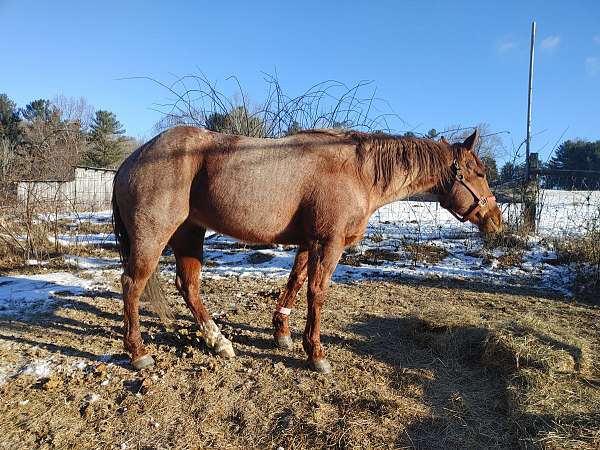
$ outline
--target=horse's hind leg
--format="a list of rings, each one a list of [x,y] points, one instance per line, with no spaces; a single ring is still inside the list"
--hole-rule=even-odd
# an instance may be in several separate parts
[[[231,342],[223,336],[201,301],[199,292],[200,288],[200,277],[202,266],[204,236],[207,229],[185,223],[180,226],[171,239],[171,244],[176,260],[176,277],[175,284],[190,310],[202,333],[207,346],[221,357],[230,358],[236,356]]]
[[[308,251],[305,247],[299,246],[292,269],[288,279],[286,287],[280,296],[273,317],[272,321],[274,328],[274,336],[277,347],[291,349],[293,345],[288,319],[292,309],[296,302],[298,292],[304,283],[307,277],[307,271]]]
[[[140,331],[139,314],[140,298],[150,277],[158,264],[162,248],[148,244],[141,248],[134,242],[132,246],[132,252],[121,278],[124,306],[124,347],[131,355],[131,362],[134,367],[139,370],[153,365],[154,361],[145,348],[142,340]]]

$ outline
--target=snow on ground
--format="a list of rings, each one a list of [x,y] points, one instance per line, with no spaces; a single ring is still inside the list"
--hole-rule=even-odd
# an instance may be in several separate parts
[[[0,317],[6,316],[35,315],[49,310],[57,297],[79,295],[93,288],[98,286],[98,281],[92,277],[83,278],[67,272],[50,272],[34,275],[13,275],[0,277]]]
[[[121,264],[119,258],[102,258],[86,257],[71,255],[68,254],[63,256],[63,259],[65,263],[79,269],[100,269],[118,266]]]
[[[338,282],[387,277],[438,278],[479,281],[490,283],[520,285],[556,290],[568,295],[572,277],[569,267],[562,265],[552,265],[557,256],[544,242],[544,237],[556,237],[584,232],[599,215],[600,193],[542,191],[541,219],[539,236],[532,239],[515,264],[500,264],[500,260],[506,253],[507,249],[485,250],[476,228],[470,224],[461,223],[436,203],[405,201],[387,205],[376,212],[370,220],[365,239],[356,248],[359,253],[384,251],[397,256],[373,263],[361,262],[360,267],[339,264],[333,278]],[[0,315],[29,314],[47,310],[60,293],[79,294],[98,285],[98,276],[118,266],[117,258],[95,258],[66,255],[65,262],[87,274],[84,278],[72,273],[62,272],[0,277]],[[295,249],[281,247],[257,249],[240,245],[232,239],[209,231],[206,238],[204,275],[209,277],[250,276],[286,277],[293,264]],[[114,244],[114,236],[109,233],[65,234],[58,237],[59,242],[66,247],[83,244],[104,246]],[[420,262],[407,250],[406,244],[430,244],[445,250],[449,254],[439,262]],[[111,211],[65,215],[63,219],[75,221],[73,226],[84,221],[96,224],[110,223]],[[519,205],[501,205],[506,218],[511,219]],[[174,268],[172,264],[162,269],[172,275]]]
[[[486,251],[474,225],[458,222],[451,214],[434,203],[416,202],[399,202],[382,207],[370,220],[365,239],[358,246],[358,252],[391,252],[398,256],[389,262],[383,257],[374,264],[363,263],[358,267],[341,264],[337,266],[333,279],[338,282],[357,281],[364,279],[383,279],[388,277],[403,278],[445,278],[480,281],[497,284],[524,285],[559,291],[568,295],[571,278],[568,267],[552,264],[557,255],[539,239],[532,239],[527,249],[523,251],[520,262],[515,265],[504,265],[497,262],[508,250]],[[206,239],[204,276],[214,277],[233,276],[253,276],[286,277],[293,264],[295,249],[281,247],[270,249],[235,248],[233,239],[218,234]],[[416,261],[413,255],[405,250],[405,244],[429,244],[445,250],[449,255],[437,263]],[[163,269],[166,274],[175,269],[172,265]]]
[[[49,377],[52,372],[52,358],[39,359],[36,359],[30,362],[21,368],[19,372],[25,375],[28,375],[37,378],[42,378]]]
[[[112,233],[97,233],[93,234],[59,234],[57,240],[52,236],[47,237],[52,244],[56,241],[63,246],[92,245],[112,245],[116,244],[116,239]]]

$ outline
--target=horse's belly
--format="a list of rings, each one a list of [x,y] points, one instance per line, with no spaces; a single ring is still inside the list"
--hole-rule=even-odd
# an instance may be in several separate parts
[[[227,235],[245,242],[262,243],[300,244],[301,239],[300,227],[294,219],[294,214],[287,214],[287,211],[262,209],[258,211],[232,207],[212,207],[206,205],[200,208],[193,208],[190,214],[190,219],[194,222],[220,233]]]

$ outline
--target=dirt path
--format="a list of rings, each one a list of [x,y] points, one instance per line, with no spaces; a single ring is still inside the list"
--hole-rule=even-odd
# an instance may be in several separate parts
[[[271,342],[270,316],[282,280],[225,278],[205,280],[202,291],[211,312],[227,312],[218,319],[226,335],[232,339],[239,357],[229,362],[211,356],[199,340],[189,314],[171,287],[169,291],[179,315],[172,329],[167,329],[150,313],[143,316],[144,337],[158,363],[151,371],[140,373],[130,370],[121,345],[121,303],[119,293],[98,291],[76,296],[61,292],[52,310],[35,318],[0,318],[0,425],[0,448],[113,448],[130,449],[175,448],[505,448],[544,446],[550,448],[595,448],[600,442],[599,342],[600,309],[533,294],[525,295],[484,285],[432,282],[367,282],[333,285],[323,319],[323,341],[335,371],[329,377],[307,371],[299,333],[304,323],[304,300],[292,316],[296,347],[291,351],[278,350]],[[107,271],[108,283],[116,282],[116,273]]]

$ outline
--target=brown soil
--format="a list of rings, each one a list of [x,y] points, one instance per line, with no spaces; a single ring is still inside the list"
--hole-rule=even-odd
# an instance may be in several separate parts
[[[335,372],[327,376],[308,372],[298,333],[304,325],[305,302],[291,315],[296,346],[291,352],[274,348],[269,325],[274,302],[283,280],[233,279],[206,279],[202,289],[206,305],[214,312],[223,312],[218,322],[233,342],[239,357],[227,362],[211,355],[199,340],[189,314],[171,287],[168,292],[179,316],[168,329],[149,313],[143,315],[144,338],[158,363],[152,370],[136,373],[129,368],[121,343],[121,299],[117,292],[97,292],[75,297],[64,292],[53,311],[34,318],[0,318],[0,362],[19,368],[36,359],[51,357],[55,369],[50,377],[42,380],[22,373],[12,376],[0,388],[0,448],[119,448],[138,449],[171,448],[443,448],[597,448],[600,443],[600,363],[599,359],[600,309],[533,293],[519,292],[482,284],[453,282],[367,282],[333,285],[323,314],[322,339]],[[117,288],[118,271],[105,271],[109,283]]]

